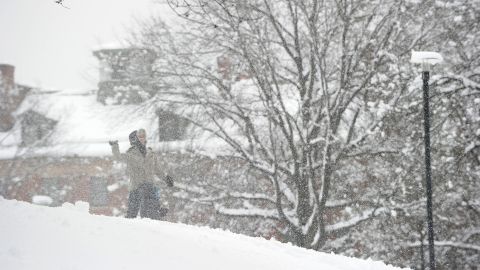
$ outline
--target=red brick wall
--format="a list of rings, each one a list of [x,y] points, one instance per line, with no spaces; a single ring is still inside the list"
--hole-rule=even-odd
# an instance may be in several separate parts
[[[0,161],[0,177],[4,179],[3,188],[2,192],[6,198],[24,201],[31,202],[34,195],[44,195],[52,197],[55,201],[74,203],[77,201],[82,201],[89,202],[91,197],[91,187],[90,185],[92,176],[107,178],[107,186],[116,183],[118,179],[112,172],[112,161],[107,158],[73,158],[63,158],[51,160],[47,158],[39,158],[15,160],[4,160]],[[114,208],[120,209],[125,208],[128,192],[127,186],[123,186],[112,192],[108,192],[108,200],[106,205],[97,207],[91,206],[90,211],[95,214],[114,215]],[[45,185],[48,179],[56,178],[55,187],[59,192],[63,189],[64,195],[60,196],[54,192],[45,192]],[[15,182],[10,179],[17,179]]]

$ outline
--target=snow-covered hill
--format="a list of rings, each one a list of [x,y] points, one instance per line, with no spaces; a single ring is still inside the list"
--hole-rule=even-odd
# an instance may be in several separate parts
[[[263,239],[248,237],[219,230],[143,219],[130,220],[123,218],[92,215],[88,213],[88,204],[80,202],[75,205],[65,203],[63,207],[53,208],[9,200],[0,197],[0,268],[5,270],[80,269],[170,269],[184,270],[247,269],[277,270],[284,269],[300,270],[317,269],[345,270],[350,269],[377,270],[384,269],[399,269],[382,263],[317,252]]]

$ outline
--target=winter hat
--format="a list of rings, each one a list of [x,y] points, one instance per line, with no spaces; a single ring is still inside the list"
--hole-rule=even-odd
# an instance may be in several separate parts
[[[129,141],[132,146],[136,144],[137,141],[138,143],[138,139],[136,135],[137,131],[136,130],[132,132],[129,135]]]

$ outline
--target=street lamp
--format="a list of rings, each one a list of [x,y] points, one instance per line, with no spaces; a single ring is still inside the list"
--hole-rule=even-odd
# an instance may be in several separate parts
[[[431,173],[430,150],[430,123],[429,100],[429,79],[430,67],[435,64],[440,63],[444,60],[439,53],[433,52],[420,52],[412,51],[411,59],[410,62],[416,64],[422,64],[423,92],[424,121],[424,125],[425,163],[426,183],[427,207],[428,235],[429,249],[430,270],[435,270],[434,240],[432,205],[432,190]]]

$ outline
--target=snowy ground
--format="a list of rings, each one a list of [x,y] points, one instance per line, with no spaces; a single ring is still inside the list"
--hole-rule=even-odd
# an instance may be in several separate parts
[[[273,241],[248,237],[219,230],[143,219],[130,220],[123,218],[89,215],[87,203],[66,204],[62,207],[54,208],[7,200],[0,197],[0,268],[5,270],[16,269],[47,270],[58,269],[64,270],[75,269],[174,269],[180,270],[253,269],[271,270],[290,269],[298,270],[319,269],[341,270],[354,269],[370,270],[389,269],[398,269],[380,262],[357,259],[311,251]]]

